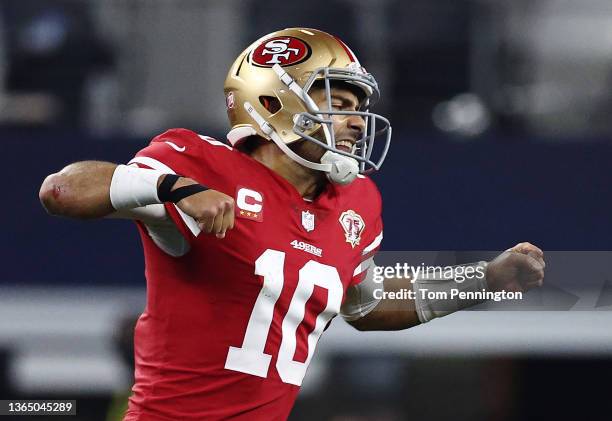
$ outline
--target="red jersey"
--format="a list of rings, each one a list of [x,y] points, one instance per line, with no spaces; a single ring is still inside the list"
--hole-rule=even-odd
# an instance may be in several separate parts
[[[180,257],[172,257],[157,247],[140,223],[139,228],[144,246],[147,284],[147,305],[135,329],[135,382],[126,420],[214,420],[218,419],[283,420],[288,417],[320,336],[332,318],[338,314],[346,289],[360,281],[360,263],[377,249],[382,237],[381,202],[379,194],[372,180],[361,176],[348,186],[329,185],[314,201],[306,201],[289,182],[251,157],[215,140],[184,129],[172,129],[158,136],[131,161],[140,165],[188,177],[235,198],[235,227],[222,239],[199,233],[194,221],[171,204],[164,205],[176,225],[189,242],[190,251]]]

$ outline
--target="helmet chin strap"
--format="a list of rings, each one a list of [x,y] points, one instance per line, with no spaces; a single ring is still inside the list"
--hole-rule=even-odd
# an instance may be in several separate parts
[[[345,185],[351,183],[356,178],[359,173],[359,167],[358,162],[354,159],[328,150],[321,158],[321,163],[329,163],[331,166],[331,170],[326,173],[327,178],[332,182],[336,184]]]
[[[344,185],[348,184],[354,180],[359,172],[359,165],[355,159],[330,151],[325,152],[321,159],[321,163],[316,163],[305,159],[297,154],[287,146],[274,129],[254,108],[249,102],[245,102],[244,107],[247,112],[259,126],[262,130],[284,153],[304,167],[325,172],[328,179],[334,183]],[[325,131],[327,125],[323,125]]]
[[[283,83],[301,100],[305,103],[310,112],[315,113],[320,111],[318,106],[306,92],[295,81],[279,64],[274,64],[272,68]],[[329,128],[326,124],[322,124],[322,126],[326,142],[331,147],[335,147],[332,143],[333,136],[330,132]]]
[[[321,162],[325,169],[320,170],[325,171],[328,178],[331,182],[344,185],[353,181],[359,172],[359,165],[355,159],[342,155],[332,151],[328,151],[321,157]],[[305,103],[310,112],[316,113],[320,111],[319,107],[294,79],[279,65],[275,64],[272,68],[282,82],[299,98]],[[280,139],[274,130],[270,127],[277,139],[268,134],[279,147],[293,159],[306,167],[314,169],[320,169],[314,167],[319,165],[306,160],[300,157],[292,151]],[[334,148],[333,136],[327,124],[321,124],[327,145]],[[259,126],[265,131],[260,122],[258,122]],[[262,120],[264,119],[257,115]],[[291,153],[286,152],[291,151]]]
[[[244,107],[247,112],[260,127],[265,134],[270,137],[273,142],[286,154],[295,161],[304,166],[312,169],[327,172],[331,171],[331,165],[322,163],[318,164],[307,160],[303,158],[290,149],[283,141],[274,129],[254,108],[248,101],[244,103]]]

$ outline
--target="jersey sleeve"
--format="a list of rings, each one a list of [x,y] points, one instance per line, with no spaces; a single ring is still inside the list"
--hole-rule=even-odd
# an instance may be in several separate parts
[[[370,186],[368,196],[371,196],[373,205],[369,214],[371,222],[364,233],[364,237],[362,243],[364,245],[358,258],[356,266],[353,273],[353,277],[350,285],[356,285],[363,281],[368,270],[374,261],[373,258],[380,248],[383,237],[382,206],[382,200],[379,192],[373,182],[368,179]]]
[[[351,283],[347,289],[341,308],[340,314],[346,321],[353,321],[363,317],[371,312],[377,306],[380,301],[380,295],[375,294],[378,289],[384,291],[384,284],[375,277],[376,263],[375,265],[374,257],[380,246],[380,242],[382,239],[382,230],[380,236],[376,238],[372,244],[369,252],[364,250],[363,259],[355,269]]]
[[[189,130],[183,129],[171,129],[153,138],[149,145],[141,150],[130,160],[129,165],[138,165],[139,167],[155,169],[168,174],[173,174],[193,178],[206,186],[206,182],[202,180],[202,166],[206,164],[206,154],[205,147],[212,139],[203,137]],[[166,210],[173,221],[186,238],[192,238],[198,235],[201,231],[196,221],[178,208],[174,203],[164,203]]]
[[[377,281],[374,275],[375,264],[374,257],[380,248],[383,237],[382,208],[382,203],[379,192],[373,183],[371,183],[373,192],[368,194],[375,197],[370,215],[371,220],[373,221],[364,236],[363,246],[357,259],[357,263],[353,273],[352,280],[347,289],[340,313],[345,320],[351,322],[359,319],[370,313],[378,304],[380,300],[374,292],[378,289],[384,289],[383,283]]]

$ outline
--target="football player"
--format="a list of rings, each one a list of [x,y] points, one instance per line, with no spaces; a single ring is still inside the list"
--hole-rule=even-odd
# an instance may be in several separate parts
[[[340,39],[316,29],[292,28],[270,33],[250,45],[231,66],[225,84],[225,97],[231,129],[227,137],[229,144],[179,128],[158,135],[125,166],[106,162],[77,162],[46,178],[40,190],[41,201],[50,214],[81,218],[117,217],[135,219],[144,245],[147,285],[147,305],[135,328],[135,383],[125,420],[212,420],[217,419],[282,420],[288,417],[320,336],[332,318],[339,314],[360,330],[407,328],[462,308],[438,308],[425,300],[390,300],[374,297],[373,259],[382,239],[381,200],[378,190],[366,174],[380,168],[389,147],[391,129],[388,120],[370,110],[380,94],[375,78],[361,66],[354,54]],[[541,284],[543,275],[542,251],[525,242],[486,265],[486,278],[472,284],[465,282],[466,289],[524,290]],[[387,280],[383,286],[387,290],[411,287],[407,280]],[[440,291],[450,286],[447,281],[430,279]]]

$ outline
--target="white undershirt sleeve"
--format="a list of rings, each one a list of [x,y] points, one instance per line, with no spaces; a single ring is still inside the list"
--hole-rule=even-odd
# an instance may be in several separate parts
[[[154,204],[136,208],[117,211],[107,216],[107,218],[115,218],[137,220],[143,222],[150,237],[159,248],[166,253],[174,257],[179,257],[185,255],[190,249],[189,243],[176,226],[168,214],[163,204]]]
[[[347,321],[355,321],[369,314],[378,304],[381,300],[375,298],[374,290],[384,290],[383,283],[378,283],[374,281],[374,272],[375,264],[373,258],[369,258],[360,264],[367,270],[364,278],[359,284],[349,287],[346,292],[346,297],[344,302],[341,307],[340,314]],[[382,297],[382,294],[377,295]]]

